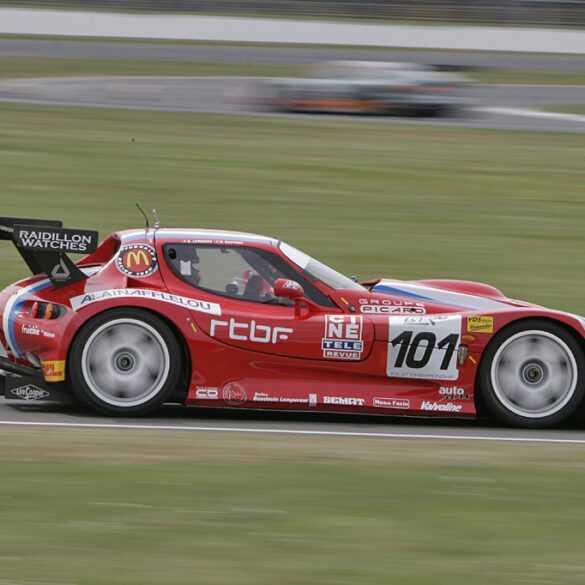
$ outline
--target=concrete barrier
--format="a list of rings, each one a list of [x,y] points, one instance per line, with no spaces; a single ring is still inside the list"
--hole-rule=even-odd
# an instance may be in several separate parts
[[[369,47],[416,48],[458,50],[516,51],[536,53],[562,53],[585,54],[585,31],[544,29],[453,26],[422,26],[346,23],[323,21],[306,21],[259,18],[221,17],[168,14],[136,14],[28,9],[0,9],[0,34],[97,37],[104,38],[160,39],[175,40],[332,45],[351,45]]]

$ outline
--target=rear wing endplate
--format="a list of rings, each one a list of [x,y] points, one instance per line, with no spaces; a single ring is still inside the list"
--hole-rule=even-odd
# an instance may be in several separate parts
[[[96,251],[98,244],[98,231],[93,231],[62,228],[62,221],[22,218],[0,218],[0,240],[9,240],[13,242],[24,261],[34,275],[45,273],[56,289],[85,279],[86,276],[67,255],[68,253],[89,254]]]

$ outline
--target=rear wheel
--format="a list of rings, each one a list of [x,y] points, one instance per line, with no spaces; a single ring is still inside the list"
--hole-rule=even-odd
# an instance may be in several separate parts
[[[178,384],[181,368],[181,352],[178,342],[167,324],[158,317],[142,310],[129,308],[112,310],[96,317],[86,324],[74,341],[69,358],[69,372],[74,391],[81,401],[93,409],[106,415],[135,416],[147,414],[164,403]]]
[[[545,428],[559,423],[574,414],[582,401],[585,392],[584,379],[584,357],[581,347],[571,334],[558,324],[535,320],[511,325],[496,336],[485,351],[479,371],[479,382],[481,397],[492,414],[504,422],[518,427]]]
[[[443,105],[437,105],[429,109],[428,115],[431,117],[448,117],[452,114],[452,110],[449,106]]]

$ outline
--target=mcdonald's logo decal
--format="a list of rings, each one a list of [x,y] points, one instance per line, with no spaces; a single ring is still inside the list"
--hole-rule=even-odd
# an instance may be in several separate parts
[[[135,244],[122,247],[119,251],[116,261],[118,269],[125,274],[137,278],[147,277],[156,271],[158,264],[155,250],[150,246],[143,244]]]

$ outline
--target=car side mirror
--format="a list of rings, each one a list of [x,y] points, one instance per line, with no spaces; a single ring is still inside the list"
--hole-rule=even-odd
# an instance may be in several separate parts
[[[292,280],[281,278],[276,280],[274,287],[274,295],[277,297],[287,298],[292,300],[304,298],[304,290],[302,286],[298,283]]]
[[[276,280],[273,287],[275,296],[278,297],[290,299],[295,302],[295,317],[299,318],[301,315],[302,304],[312,305],[305,298],[303,287],[298,283],[292,280],[281,278]]]

